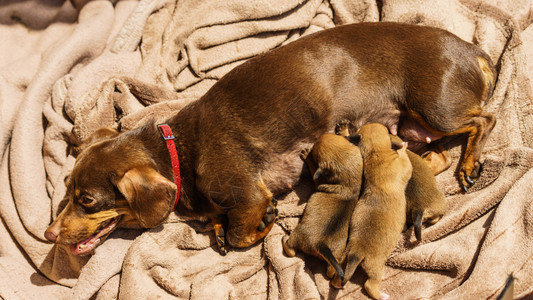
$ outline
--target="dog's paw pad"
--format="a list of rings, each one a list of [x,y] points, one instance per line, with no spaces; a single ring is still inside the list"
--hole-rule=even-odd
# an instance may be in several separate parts
[[[223,246],[224,247],[219,247],[219,254],[223,256],[225,256],[228,252],[229,251],[227,247]]]
[[[474,180],[478,179],[481,174],[482,170],[483,170],[483,166],[480,162],[476,162],[474,165],[474,169],[471,173],[470,176],[466,176],[470,178],[470,179],[474,178]]]
[[[257,230],[261,232],[273,222],[276,218],[278,214],[278,210],[275,206],[277,205],[277,200],[273,198],[272,199],[271,201],[272,205],[267,206],[266,210],[265,208],[265,213],[262,218],[261,222],[257,228]]]
[[[266,226],[264,222],[262,220],[257,228],[258,231],[263,232],[265,230]]]
[[[269,224],[273,222],[275,218],[276,217],[274,213],[270,214],[265,214],[263,218],[263,222],[266,224]]]

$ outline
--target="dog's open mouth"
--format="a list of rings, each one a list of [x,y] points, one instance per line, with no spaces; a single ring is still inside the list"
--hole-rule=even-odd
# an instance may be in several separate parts
[[[117,216],[106,221],[102,223],[99,230],[98,230],[91,236],[86,239],[81,241],[76,244],[69,245],[70,252],[75,255],[86,254],[93,250],[101,241],[101,239],[107,235],[115,229],[120,221],[122,216]]]

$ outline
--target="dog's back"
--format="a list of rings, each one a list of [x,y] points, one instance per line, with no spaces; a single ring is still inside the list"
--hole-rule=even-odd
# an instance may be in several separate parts
[[[486,87],[485,78],[478,64],[477,57],[487,57],[478,48],[443,30],[421,26],[392,23],[366,23],[342,26],[308,36],[249,60],[225,76],[194,105],[201,106],[204,111],[209,112],[209,122],[199,122],[198,132],[220,132],[220,140],[233,128],[238,128],[240,135],[238,141],[227,141],[242,144],[242,149],[253,149],[251,153],[239,155],[240,159],[265,161],[262,176],[268,188],[275,194],[294,184],[301,170],[301,164],[297,159],[300,149],[313,143],[322,133],[330,131],[338,120],[347,119],[357,128],[368,122],[382,123],[388,127],[397,126],[401,109],[424,117],[428,125],[439,131],[452,131],[457,129],[456,113],[461,125],[471,116],[467,112],[479,109]],[[454,107],[454,120],[449,113],[443,119],[437,107]],[[449,89],[435,89],[436,86],[454,86]],[[200,143],[211,142],[211,138],[206,137]],[[211,166],[226,160],[217,159]],[[451,77],[447,73],[450,68],[454,70]],[[487,68],[491,69],[492,65],[488,59]],[[208,152],[213,147],[202,147]],[[200,120],[207,118],[203,116],[196,116]],[[278,89],[274,87],[291,87]]]

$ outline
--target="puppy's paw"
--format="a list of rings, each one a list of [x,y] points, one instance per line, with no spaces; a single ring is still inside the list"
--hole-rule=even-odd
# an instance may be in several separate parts
[[[383,293],[382,292],[379,299],[382,300],[389,300],[390,298],[391,297],[387,294]]]
[[[300,158],[304,161],[306,160],[311,150],[311,148],[303,148],[305,149],[301,150],[300,154]]]
[[[342,289],[345,287],[342,285],[342,281],[339,276],[335,274],[334,278],[330,281],[331,286],[332,286],[338,289]]]
[[[295,249],[289,246],[288,241],[290,237],[285,235],[282,239],[282,246],[285,254],[289,257],[293,257],[297,254],[296,253]]]
[[[350,135],[349,131],[350,121],[345,119],[343,119],[336,124],[335,129],[335,134],[343,136],[348,136]]]

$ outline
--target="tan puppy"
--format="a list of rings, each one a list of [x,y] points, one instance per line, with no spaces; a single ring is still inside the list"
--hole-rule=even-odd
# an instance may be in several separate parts
[[[412,175],[407,185],[406,192],[407,209],[406,224],[413,224],[415,235],[418,241],[422,241],[422,231],[421,227],[424,222],[432,225],[438,222],[442,217],[446,210],[446,204],[444,194],[438,188],[437,183],[432,171],[423,158],[411,151],[407,150],[407,154],[412,165]],[[391,142],[400,144],[403,142],[399,137],[391,135]]]
[[[327,133],[319,137],[308,154],[305,150],[301,156],[306,162],[313,176],[316,186],[316,191],[309,199],[301,221],[288,238],[286,235],[282,240],[285,253],[290,257],[294,256],[296,249],[308,254],[320,257],[329,263],[328,276],[332,277],[335,271],[340,279],[344,278],[342,269],[339,264],[337,258],[340,258],[346,246],[350,218],[359,196],[362,179],[363,163],[359,148],[352,144],[347,138]]]
[[[412,167],[406,152],[407,144],[403,143],[401,149],[394,151],[387,128],[381,124],[371,123],[361,127],[358,131],[360,138],[359,146],[362,154],[364,166],[363,175],[363,190],[351,218],[348,244],[345,251],[346,270],[344,280],[341,281],[339,277],[335,277],[332,283],[335,287],[340,287],[350,280],[359,262],[369,277],[364,286],[369,296],[375,299],[387,299],[388,295],[380,292],[378,288],[381,281],[384,265],[394,248],[400,236],[405,223],[406,207],[405,190],[412,171]]]
[[[421,228],[422,224],[427,222],[432,225],[439,221],[442,217],[446,210],[446,204],[444,194],[438,189],[435,177],[433,171],[423,158],[408,149],[407,154],[412,165],[412,175],[407,185],[406,192],[407,209],[406,210],[406,220],[407,224],[413,224],[415,235],[418,241],[422,241],[422,232]],[[343,136],[349,136],[350,128],[350,121],[344,120],[337,124],[335,130],[336,134]],[[398,136],[390,135],[392,143],[396,143],[400,148],[403,141]]]

